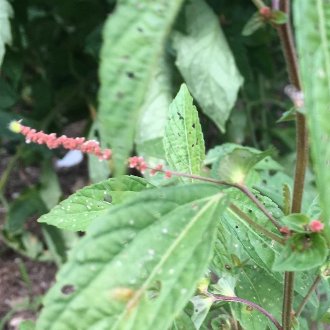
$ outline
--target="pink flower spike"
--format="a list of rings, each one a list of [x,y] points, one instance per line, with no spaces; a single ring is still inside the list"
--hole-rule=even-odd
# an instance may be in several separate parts
[[[309,227],[310,231],[315,232],[320,232],[324,229],[324,225],[321,221],[317,220],[312,220],[309,225]]]
[[[50,149],[57,148],[62,146],[66,149],[73,150],[79,150],[83,152],[92,154],[96,156],[101,160],[107,160],[111,158],[111,150],[109,149],[102,150],[99,145],[99,142],[94,140],[86,141],[84,137],[70,138],[64,135],[57,137],[56,133],[47,134],[42,131],[37,131],[27,126],[22,125],[20,121],[14,121],[9,124],[9,129],[15,133],[19,133],[25,136],[26,143],[35,142],[33,143],[44,144]]]

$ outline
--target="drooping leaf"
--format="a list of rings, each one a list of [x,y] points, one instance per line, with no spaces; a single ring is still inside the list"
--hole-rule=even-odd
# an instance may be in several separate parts
[[[329,114],[330,94],[330,30],[328,23],[330,20],[330,5],[329,1],[317,0],[315,2],[294,0],[294,17],[296,29],[301,77],[303,84],[303,89],[307,119],[309,130],[314,167],[316,174],[316,179],[320,195],[320,202],[323,212],[323,217],[325,221],[325,229],[328,241],[330,237],[330,205],[329,201],[330,191],[330,128]]]
[[[248,176],[255,165],[268,156],[272,153],[272,150],[262,152],[253,148],[239,146],[239,145],[228,143],[222,145],[217,147],[216,151],[217,155],[217,159],[214,163],[212,167],[212,176],[219,179],[233,183],[242,183],[248,181]]]
[[[10,4],[7,0],[0,0],[0,66],[1,66],[5,52],[5,45],[10,43],[12,38],[11,33],[10,23],[9,20],[11,16],[12,18],[13,12],[12,8]]]
[[[191,297],[198,281],[204,274],[211,255],[215,230],[215,223],[226,205],[217,185],[197,184],[158,189],[141,193],[135,198],[110,210],[94,222],[72,253],[69,261],[58,275],[58,282],[49,292],[45,300],[45,306],[37,324],[37,329],[63,330],[72,324],[77,329],[103,329],[166,330]]]
[[[220,26],[218,17],[215,15],[205,2],[201,0],[188,1],[185,11],[185,16],[187,27],[187,34],[176,33],[174,37],[174,47],[177,53],[176,64],[193,96],[197,101],[206,115],[210,117],[221,131],[225,132],[225,123],[236,100],[238,90],[242,84],[243,80],[237,68],[232,54]]]
[[[174,20],[184,0],[159,0],[144,2],[137,2],[133,0],[122,0],[118,2],[116,11],[109,17],[105,25],[103,37],[104,41],[101,52],[100,78],[101,84],[99,95],[99,121],[102,141],[112,147],[114,163],[116,174],[123,174],[125,167],[125,162],[133,146],[137,122],[153,75],[157,67],[159,55],[163,51],[165,41]]]
[[[86,187],[78,191],[66,199],[56,206],[48,213],[39,218],[38,222],[46,223],[62,229],[77,231],[82,231],[86,230],[90,223],[96,218],[108,210],[113,205],[118,204],[135,193],[147,188],[148,184],[144,179],[132,176],[121,176],[123,177],[114,178]]]
[[[204,139],[199,121],[197,109],[193,104],[193,101],[186,86],[184,83],[181,87],[179,92],[170,107],[168,121],[166,125],[165,134],[163,141],[167,160],[171,168],[175,169],[177,171],[185,173],[199,175],[201,170],[202,163],[205,156],[205,152]],[[186,179],[186,181],[192,181],[192,179]]]
[[[328,254],[328,251],[325,239],[321,235],[317,234],[295,234],[288,239],[280,254],[276,256],[276,258],[272,267],[274,271],[300,271],[309,270],[318,266],[321,266],[325,261]]]

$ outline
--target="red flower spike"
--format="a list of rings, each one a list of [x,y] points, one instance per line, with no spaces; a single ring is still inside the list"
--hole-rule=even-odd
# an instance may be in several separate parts
[[[309,225],[309,228],[311,232],[320,232],[324,229],[324,225],[321,221],[317,220],[312,220]]]

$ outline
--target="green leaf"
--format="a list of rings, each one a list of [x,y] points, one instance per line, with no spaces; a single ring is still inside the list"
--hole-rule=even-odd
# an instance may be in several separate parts
[[[44,204],[39,195],[39,192],[35,188],[31,188],[27,190],[15,200],[11,203],[9,207],[9,211],[6,218],[5,229],[12,233],[21,233],[24,229],[24,225],[32,215],[39,215],[48,211]]]
[[[167,160],[171,168],[184,173],[199,175],[201,171],[201,167],[205,156],[205,152],[204,139],[199,121],[197,109],[193,104],[193,100],[187,88],[184,84],[181,87],[179,92],[170,106],[169,116],[165,131],[165,135],[163,141]],[[192,181],[192,179],[186,179],[183,181]]]
[[[41,182],[41,186],[39,190],[40,196],[42,200],[48,209],[49,210],[55,206],[59,201],[62,194],[61,188],[59,183],[57,175],[54,171],[51,165],[50,161],[44,161],[42,167]]]
[[[191,300],[194,306],[194,312],[191,318],[194,324],[195,328],[195,329],[199,330],[207,315],[214,301],[212,297],[205,296],[201,295],[197,295],[199,296],[194,296]]]
[[[118,204],[135,193],[145,189],[148,187],[148,183],[142,178],[131,176],[121,176],[123,177],[114,178],[95,184],[86,187],[78,191],[55,207],[48,213],[39,218],[38,222],[46,223],[62,229],[76,231],[84,231],[94,219],[105,213],[112,205]]]
[[[272,13],[271,22],[275,24],[279,25],[287,23],[288,19],[288,15],[285,12],[277,10],[273,10]]]
[[[245,147],[238,145],[230,143],[226,143],[222,145],[217,147],[217,152],[218,156],[212,167],[212,176],[219,179],[233,183],[240,183],[248,181],[248,175],[255,165],[268,156],[272,154],[272,150],[262,152],[253,148]]]
[[[162,55],[155,71],[145,100],[142,106],[140,119],[136,134],[135,141],[139,150],[142,151],[149,148],[145,148],[151,141],[155,141],[163,138],[168,115],[169,106],[172,100],[171,80],[170,69],[168,61],[165,57],[165,55]],[[162,156],[164,159],[164,153],[163,148],[161,145]]]
[[[30,320],[26,320],[22,321],[19,325],[19,330],[35,330],[35,325],[34,321]]]
[[[240,270],[238,277],[236,289],[236,295],[241,298],[254,302],[268,311],[280,322],[282,304],[281,306],[283,291],[283,285],[280,283],[272,276],[260,268],[251,266],[246,266]],[[262,314],[258,311],[245,305],[235,303],[231,305],[242,327],[245,329],[257,330],[274,329],[273,324]]]
[[[255,12],[248,21],[243,28],[242,33],[243,36],[249,36],[251,35],[259,29],[265,26],[265,22],[264,21],[259,13],[260,12]]]
[[[280,245],[270,239],[254,228],[231,209],[229,207],[222,216],[221,222],[233,236],[237,238],[242,247],[250,258],[260,267],[270,273],[271,273],[271,268],[275,257],[278,252]],[[236,205],[239,209],[250,217],[255,223],[272,232],[277,235],[278,232],[269,220],[246,195],[239,191],[231,189],[227,191],[228,197],[234,205]],[[284,215],[277,205],[267,197],[253,191],[256,196],[259,200],[275,218],[279,218]],[[278,277],[279,273],[272,276]]]
[[[125,162],[133,146],[136,126],[152,77],[157,68],[159,56],[163,50],[166,39],[175,18],[184,0],[159,0],[144,2],[138,2],[131,0],[120,0],[115,11],[107,20],[104,30],[104,41],[101,52],[100,76],[101,86],[99,94],[99,118],[101,137],[103,142],[110,145],[113,149],[114,168],[117,175],[123,173],[126,167]]]
[[[328,254],[328,251],[325,239],[319,234],[295,234],[288,239],[280,254],[276,256],[273,266],[273,271],[298,271],[309,270],[318,266],[322,265],[325,261]]]
[[[11,43],[12,38],[11,33],[10,21],[9,20],[13,15],[13,11],[11,6],[9,2],[6,0],[0,0],[0,66],[1,66],[5,52],[5,44],[7,44]]]
[[[293,213],[286,216],[281,219],[284,225],[285,226],[286,226],[290,229],[296,232],[302,233],[306,233],[308,232],[308,228],[306,227],[310,221],[309,217],[303,214],[299,213]]]
[[[330,20],[330,2],[321,0],[311,1],[303,1],[295,0],[294,4],[295,6],[293,11],[296,30],[300,68],[300,72],[303,84],[303,91],[312,152],[313,161],[318,189],[320,194],[320,203],[323,210],[323,218],[325,220],[325,230],[328,241],[330,238],[330,205],[329,201],[330,191],[330,126],[329,115],[330,93],[330,30],[328,24]]]
[[[105,161],[101,161],[96,157],[93,155],[88,154],[88,168],[89,176],[92,182],[95,183],[105,180],[109,177],[110,173],[110,169],[109,162]],[[93,140],[98,140],[98,122],[94,122],[89,132],[88,139]]]
[[[215,223],[225,206],[225,201],[217,186],[208,184],[193,184],[142,192],[136,198],[116,207],[112,208],[92,225],[71,254],[69,261],[58,275],[58,282],[49,292],[44,300],[45,306],[37,324],[37,329],[66,330],[71,323],[78,329],[103,329],[166,330],[194,293],[198,280],[202,277],[207,267],[212,252],[215,230]]]
[[[243,80],[237,68],[232,54],[220,26],[218,17],[212,11],[204,1],[198,0],[189,1],[185,9],[185,18],[187,26],[187,34],[176,33],[174,36],[174,47],[177,53],[176,64],[193,96],[201,107],[204,113],[212,119],[219,129],[223,132],[225,131],[225,124],[229,116],[231,110],[236,100],[238,91],[243,82]]]

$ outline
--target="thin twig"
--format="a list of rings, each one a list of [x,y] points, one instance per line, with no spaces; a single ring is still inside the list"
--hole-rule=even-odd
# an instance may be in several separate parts
[[[236,183],[232,183],[224,181],[206,177],[190,174],[172,171],[169,173],[173,176],[190,178],[193,179],[203,181],[214,183],[219,185],[223,185],[233,187],[238,189],[246,195],[266,216],[279,231],[281,227],[277,221],[272,215],[256,197],[248,188],[247,186],[240,184]],[[164,173],[169,172],[163,169],[159,169],[156,171]],[[149,167],[148,168],[152,170],[153,168]]]
[[[299,317],[309,299],[313,293],[316,289],[318,285],[322,278],[321,279],[321,275],[318,275],[315,279],[311,286],[306,295],[301,302],[295,314],[296,317]]]
[[[260,306],[256,304],[255,303],[242,298],[219,295],[212,294],[208,293],[208,295],[214,299],[216,301],[223,301],[241,303],[251,307],[259,311],[260,312],[270,320],[275,326],[278,330],[283,330],[282,326],[280,324],[275,318],[275,317],[266,310]]]
[[[229,207],[230,207],[231,210],[241,218],[246,221],[249,225],[258,231],[263,234],[267,237],[283,245],[285,244],[285,240],[282,237],[278,236],[272,232],[269,231],[262,226],[257,223],[251,219],[248,215],[240,210],[235,204],[231,203]]]

